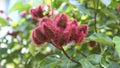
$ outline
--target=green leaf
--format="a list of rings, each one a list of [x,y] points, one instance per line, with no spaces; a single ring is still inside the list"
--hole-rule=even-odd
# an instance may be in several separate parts
[[[0,48],[0,55],[1,53],[0,57],[3,55],[1,54],[6,54],[7,52],[7,48]]]
[[[0,17],[0,25],[7,25],[7,21],[3,18]]]
[[[28,10],[30,9],[30,5],[28,4],[23,4],[22,2],[18,2],[14,4],[13,7],[10,8],[10,12],[17,10],[19,11]]]
[[[52,1],[52,2],[51,6],[54,8],[60,8],[58,7],[62,6],[63,1],[66,2],[69,0],[56,0]]]
[[[119,68],[120,67],[119,63],[115,62],[110,62],[109,66],[107,67],[110,68]]]
[[[101,2],[107,6],[109,6],[111,4],[112,0],[101,0]]]
[[[43,59],[40,64],[41,68],[54,68],[56,67],[60,68],[59,64],[58,60],[59,61],[58,57],[57,56],[59,55],[50,55],[52,56],[48,56]]]
[[[82,68],[95,68],[95,66],[88,61],[88,60],[84,58],[85,59],[81,59],[80,61],[82,65]]]
[[[105,44],[113,44],[112,41],[112,39],[108,36],[102,33],[95,33],[91,35],[91,37],[90,35],[88,39],[91,40]]]
[[[79,68],[81,66],[76,66],[77,64],[71,61],[70,60],[65,58],[61,58],[61,62],[62,61],[60,64],[61,68]],[[63,61],[63,59],[64,59],[64,60]]]
[[[118,20],[119,20],[117,16],[112,12],[111,13],[109,9],[101,9],[100,11],[106,15],[117,21]]]
[[[117,36],[113,38],[113,42],[115,43],[115,48],[118,53],[118,54],[120,58],[120,37]]]
[[[40,5],[41,4],[43,4],[44,0],[31,0],[32,4],[32,6],[36,7]]]
[[[77,7],[82,15],[87,14],[89,13],[88,9],[85,8],[84,5],[76,0],[69,0],[70,3]]]
[[[52,64],[51,62],[50,68],[57,68],[55,67],[60,68],[61,68],[58,63],[59,62],[53,62]]]
[[[45,55],[41,53],[37,53],[34,57],[36,61],[42,61],[46,56]]]
[[[89,61],[93,64],[96,64],[100,63],[102,56],[97,54],[92,54],[94,55],[91,55],[87,57]]]
[[[116,36],[113,38],[113,41],[115,44],[120,46],[120,37]]]
[[[116,29],[120,28],[118,24],[113,20],[108,20],[106,24],[106,25],[112,29]]]
[[[34,56],[36,52],[35,51],[35,46],[33,45],[29,45],[29,49],[30,53]]]

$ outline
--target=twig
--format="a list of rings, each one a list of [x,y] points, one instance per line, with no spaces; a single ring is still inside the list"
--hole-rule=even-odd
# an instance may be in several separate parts
[[[77,64],[81,65],[81,63],[75,60],[68,55],[63,48],[62,46],[61,49],[67,58],[73,62],[77,63]]]
[[[96,34],[97,32],[97,24],[96,26],[97,22],[97,14],[99,2],[99,0],[97,0],[97,6],[95,0],[93,0],[94,8],[94,27]]]
[[[79,53],[84,57],[88,57],[82,52]]]
[[[93,0],[94,8],[94,29],[97,34],[97,15],[99,3],[99,0],[97,0],[97,2],[96,4],[96,0]],[[100,44],[98,42],[97,46],[98,44],[98,48],[100,52],[102,52],[102,48]]]

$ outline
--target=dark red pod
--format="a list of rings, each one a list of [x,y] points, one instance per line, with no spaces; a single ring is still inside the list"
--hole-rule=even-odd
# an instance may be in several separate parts
[[[79,44],[83,42],[85,38],[85,36],[83,32],[80,32],[75,34],[76,35],[75,39],[74,39],[76,44]]]
[[[67,24],[71,26],[71,25],[74,26],[72,25],[77,26],[78,26],[77,20],[74,19],[74,20],[68,22]]]
[[[46,37],[50,39],[54,37],[55,33],[53,29],[52,31],[52,28],[48,27],[50,26],[44,25],[44,29]]]
[[[34,18],[43,18],[45,16],[49,16],[49,12],[46,14],[45,15],[46,9],[46,7],[49,11],[50,10],[50,6],[48,5],[40,5],[36,8],[34,8],[30,10],[31,16]]]
[[[24,16],[29,12],[26,11],[24,11],[20,13],[21,18],[22,17],[26,17]]]
[[[70,38],[71,40],[75,41],[76,44],[79,44],[83,42],[88,32],[88,26],[86,25],[78,25],[80,26],[76,26],[75,29]]]
[[[32,39],[35,44],[38,44],[38,42],[42,44],[48,41],[48,40],[41,29],[43,29],[39,26],[35,28],[32,33]],[[40,44],[39,43],[39,45],[40,45]]]
[[[32,24],[36,24],[40,21],[38,19],[32,18]]]
[[[76,43],[79,44],[77,43],[82,43],[84,40],[88,32],[88,26],[85,24],[83,24],[81,25],[76,28],[75,37],[74,38]]]
[[[3,14],[5,12],[2,10],[0,10],[0,13]]]
[[[33,43],[37,45],[38,46],[43,43],[35,36],[35,31],[33,29],[32,34],[32,39]]]
[[[92,41],[92,40],[88,42],[88,44],[89,46],[94,48],[95,46],[96,48],[97,42],[96,41]]]
[[[63,32],[65,38],[67,42],[71,42],[73,40],[72,37],[75,33],[76,32],[77,22],[76,20],[71,20],[73,21],[69,21],[66,28]]]
[[[86,24],[82,24],[82,26],[81,24],[79,28],[78,26],[78,31],[80,32],[81,30],[84,34],[86,36],[88,32],[88,25]]]
[[[54,45],[56,48],[60,49],[63,45],[67,44],[67,41],[66,41],[64,36],[62,32],[59,30],[58,30],[53,39]]]
[[[33,18],[37,18],[38,17],[37,12],[39,10],[35,9],[31,9],[30,11],[31,15]]]
[[[39,18],[40,18],[44,17],[43,13],[44,11],[44,7],[45,6],[41,5],[37,8],[38,10],[38,12],[37,13]]]
[[[51,20],[48,18],[42,18],[41,22],[40,22],[39,26],[42,26],[42,28],[44,32],[46,37],[49,39],[53,38],[55,34],[56,30],[56,29],[52,21],[53,20]]]
[[[15,37],[21,32],[19,31],[14,31],[12,32],[8,32],[8,35],[10,35],[14,37]]]
[[[12,19],[8,16],[6,16],[7,21],[8,20],[10,20]]]
[[[54,22],[58,28],[63,29],[65,29],[69,20],[69,17],[65,14],[59,14],[55,16],[54,21]]]
[[[118,13],[120,13],[120,3],[117,8]]]
[[[38,8],[34,8],[30,10],[31,16],[34,18],[40,18],[44,17],[43,12],[44,11],[43,8],[44,8],[41,4]]]

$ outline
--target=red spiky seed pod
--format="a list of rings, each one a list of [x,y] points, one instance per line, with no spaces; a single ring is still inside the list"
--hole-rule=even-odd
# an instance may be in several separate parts
[[[32,34],[32,40],[35,45],[36,43],[36,46],[40,46],[41,43],[42,45],[42,43],[35,35],[35,31],[33,29]]]
[[[8,32],[8,35],[10,35],[14,37],[15,37],[21,32],[19,31],[14,31],[12,32]]]
[[[79,26],[81,27],[78,28],[78,31],[82,31],[85,35],[86,36],[88,32],[88,25],[87,24],[83,24]]]
[[[63,32],[62,34],[60,30],[58,31],[57,32],[54,37],[53,39],[54,45],[55,47],[59,49],[64,45],[67,43],[63,34]]]
[[[20,13],[21,18],[22,17],[25,17],[28,12],[26,11],[24,11]]]
[[[64,33],[64,36],[66,40],[68,43],[72,41],[71,36],[73,36],[76,30],[76,26],[78,25],[76,20],[71,20],[73,21],[69,21],[67,26],[63,33]]]
[[[43,13],[44,9],[44,7],[45,6],[41,5],[37,8],[32,8],[30,11],[32,17],[35,18],[40,18],[44,17]]]
[[[96,47],[97,43],[96,41],[90,41],[89,40],[88,45],[93,48]]]
[[[55,16],[54,21],[54,22],[58,28],[63,29],[65,29],[69,20],[69,17],[65,14],[59,14]]]
[[[88,27],[87,25],[79,25],[81,26],[76,26],[76,29],[74,33],[72,34],[71,39],[75,41],[76,44],[79,44],[83,42],[86,35],[87,35]]]
[[[120,3],[117,8],[118,13],[120,13]]]
[[[5,12],[2,10],[0,10],[0,13],[3,14]]]
[[[48,40],[41,29],[43,29],[39,26],[35,28],[32,33],[32,38],[33,42],[37,45],[43,44],[44,43],[48,41]],[[40,44],[38,44],[38,43],[39,43]]]
[[[54,26],[52,21],[48,18],[42,18],[41,22],[40,22],[39,26],[42,26],[42,28],[44,32],[46,37],[49,39],[53,38],[55,34],[56,30]]]

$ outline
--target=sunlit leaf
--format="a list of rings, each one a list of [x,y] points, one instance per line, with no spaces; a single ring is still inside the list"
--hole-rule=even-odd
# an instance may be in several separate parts
[[[40,5],[41,4],[43,4],[44,0],[31,0],[32,6],[36,7]]]
[[[90,35],[88,39],[91,40],[95,40],[93,41],[99,42],[105,44],[113,44],[112,41],[112,39],[108,36],[102,33],[94,33],[96,34],[92,34],[91,37]]]
[[[118,53],[118,54],[120,58],[120,37],[116,36],[113,38],[113,42],[115,43],[115,48]]]
[[[10,8],[10,12],[17,10],[21,11],[25,10],[29,10],[30,8],[30,6],[31,5],[27,4],[26,5],[21,2],[18,2],[14,4],[13,7]]]
[[[100,11],[106,15],[117,21],[119,20],[117,16],[113,13],[110,11],[106,9],[101,9]]]
[[[88,9],[85,8],[82,3],[81,3],[76,0],[69,0],[70,3],[77,7],[82,15],[87,14],[89,13]]]
[[[101,0],[101,2],[107,6],[109,6],[111,4],[112,0]]]
[[[0,25],[7,25],[7,21],[3,18],[0,17]]]
[[[36,52],[35,51],[35,46],[33,45],[29,45],[29,49],[30,53],[34,56]]]

